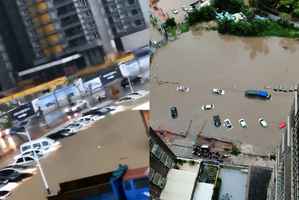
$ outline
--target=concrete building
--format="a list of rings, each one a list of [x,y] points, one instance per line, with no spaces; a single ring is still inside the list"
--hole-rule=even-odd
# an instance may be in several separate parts
[[[274,172],[273,171],[271,181],[268,189],[268,200],[299,200],[299,165],[298,161],[299,153],[299,133],[298,135],[299,128],[298,97],[298,91],[295,92],[294,101],[288,119],[288,125],[286,131],[282,134],[281,143],[279,146],[276,157],[276,164]]]
[[[64,75],[70,75],[83,68],[99,64],[104,63],[107,56],[121,52],[128,51],[147,45],[149,38],[148,24],[145,18],[147,8],[142,0],[127,0],[125,1],[113,0],[12,0],[12,1],[0,0],[0,6],[1,16],[0,23],[1,33],[1,61],[6,63],[1,69],[1,75],[10,78],[1,86],[4,90],[15,87],[17,82],[21,80],[31,80],[35,83],[48,81]]]
[[[150,147],[150,175],[149,173],[150,188],[151,196],[153,200],[157,199],[161,199],[160,198],[161,193],[166,185],[167,180],[167,176],[171,168],[172,169],[175,165],[176,157],[175,155],[164,142],[159,136],[156,131],[151,128],[150,127],[149,133],[150,137],[149,141]]]
[[[15,1],[0,0],[0,63],[0,91],[9,89],[15,86],[15,85],[18,80],[17,72],[25,69],[24,67],[32,66],[32,62],[33,55],[29,52],[32,52],[32,49],[30,45],[29,39],[26,35],[25,29],[22,25],[21,21],[21,17],[17,11],[17,6]]]
[[[138,0],[117,1],[97,0],[69,0],[65,1],[57,0],[44,0],[40,1],[30,0],[17,0],[18,7],[21,14],[34,51],[35,58],[34,63],[36,68],[19,72],[19,76],[26,76],[39,73],[40,71],[46,72],[48,77],[50,71],[57,75],[66,73],[67,74],[83,67],[103,63],[106,55],[124,51],[126,48],[122,39],[147,28],[142,10]],[[53,63],[53,61],[64,59],[64,61]]]

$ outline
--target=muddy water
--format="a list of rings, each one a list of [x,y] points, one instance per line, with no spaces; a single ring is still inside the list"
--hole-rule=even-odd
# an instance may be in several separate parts
[[[299,69],[298,65],[299,55],[299,41],[280,38],[246,38],[220,35],[216,32],[195,31],[180,35],[179,39],[158,50],[153,60],[151,94],[151,120],[154,127],[165,128],[179,132],[187,128],[192,119],[192,132],[198,132],[202,129],[202,134],[234,141],[242,144],[243,150],[250,153],[265,153],[273,151],[275,145],[279,143],[281,132],[278,128],[279,121],[286,119],[292,100],[292,94],[273,93],[271,101],[252,100],[244,97],[244,89],[261,89],[267,86],[274,86],[278,85],[293,86],[298,82]],[[214,114],[219,114],[222,120],[228,118],[232,121],[234,128],[229,130],[213,127],[212,118]],[[184,85],[191,88],[190,93],[177,93],[174,82],[179,82]],[[178,119],[174,120],[170,118],[169,107],[175,105],[178,109]],[[222,88],[226,90],[225,96],[215,96],[211,94],[211,88]],[[270,128],[261,128],[257,122],[259,117],[263,117],[269,122]],[[201,105],[214,103],[216,108],[212,111],[201,111]],[[239,118],[244,118],[248,124],[248,129],[240,129],[238,122]],[[170,84],[160,84],[164,81]]]
[[[148,166],[149,162],[148,153],[149,149],[145,126],[144,125],[139,111],[125,111],[101,120],[88,129],[68,138],[61,140],[61,147],[57,151],[53,152],[46,157],[41,159],[42,164],[52,193],[56,194],[59,189],[59,183],[65,182],[112,171],[118,167],[118,164],[127,164],[131,169]],[[38,173],[33,178],[26,181],[15,190],[9,199],[22,200],[43,200],[47,198],[43,186],[41,177]]]

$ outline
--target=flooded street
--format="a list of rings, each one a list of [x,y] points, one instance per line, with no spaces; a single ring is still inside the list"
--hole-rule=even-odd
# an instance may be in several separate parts
[[[125,111],[109,117],[104,118],[95,124],[90,128],[77,134],[72,137],[61,140],[61,147],[56,151],[50,154],[41,160],[42,165],[49,183],[50,188],[53,194],[56,194],[59,189],[59,183],[79,179],[85,177],[101,174],[115,170],[119,164],[126,164],[131,168],[145,167],[148,166],[148,140],[146,134],[146,129],[139,111]],[[26,181],[15,190],[9,199],[20,199],[41,200],[46,199],[46,194],[42,182],[41,176],[37,173],[33,178]]]
[[[192,119],[191,132],[197,134],[200,130],[204,135],[229,140],[242,144],[242,151],[248,153],[263,154],[274,151],[275,145],[279,143],[281,131],[278,127],[281,120],[285,121],[289,112],[293,97],[291,93],[274,93],[271,89],[272,99],[268,101],[244,98],[244,91],[248,89],[263,89],[268,86],[272,87],[281,85],[287,88],[295,86],[298,82],[299,67],[298,69],[299,42],[282,38],[245,38],[220,35],[216,32],[195,31],[180,35],[179,39],[158,50],[154,57],[152,66],[151,103],[151,121],[154,128],[163,128],[178,132],[185,131]],[[213,124],[212,115],[220,114],[221,121],[228,118],[232,121],[234,128],[230,130],[223,128],[215,128]],[[190,88],[190,92],[186,93],[176,92],[176,82]],[[227,92],[222,96],[216,96],[211,93],[212,88],[222,88]],[[171,119],[170,112],[170,106],[176,106],[178,110],[178,119]],[[264,117],[269,124],[269,128],[262,128],[258,123],[258,117]],[[216,104],[213,111],[202,111],[201,106],[206,104]],[[248,129],[242,129],[237,121],[243,117],[248,125]]]

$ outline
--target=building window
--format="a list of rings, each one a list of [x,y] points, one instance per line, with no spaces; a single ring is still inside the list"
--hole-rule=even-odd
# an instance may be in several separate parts
[[[135,20],[134,23],[136,26],[140,26],[142,23],[142,21],[138,19],[139,20]]]
[[[130,11],[132,12],[131,13],[133,16],[138,14],[138,11],[135,9],[134,9]]]
[[[135,0],[127,0],[128,4],[131,5],[135,3]]]

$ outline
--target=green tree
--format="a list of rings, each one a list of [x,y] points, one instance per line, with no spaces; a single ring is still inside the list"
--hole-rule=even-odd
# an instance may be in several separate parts
[[[175,18],[168,18],[165,23],[166,28],[174,28],[178,25],[177,24],[175,20]]]
[[[226,11],[230,13],[234,13],[241,12],[242,8],[244,7],[244,3],[243,0],[215,0],[214,2],[214,6],[217,10],[218,11]]]

